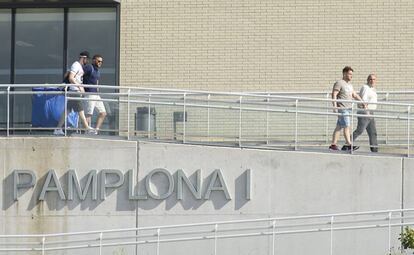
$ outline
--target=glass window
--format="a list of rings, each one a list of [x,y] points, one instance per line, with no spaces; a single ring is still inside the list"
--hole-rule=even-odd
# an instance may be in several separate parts
[[[0,46],[1,44],[0,51],[0,84],[10,84],[10,66],[11,54],[10,56],[11,48],[11,10],[0,10]]]
[[[89,51],[91,57],[96,54],[102,55],[104,61],[101,70],[101,77],[98,84],[105,85],[116,85],[116,72],[117,68],[116,53],[117,33],[116,8],[70,8],[68,14],[68,59],[67,63],[68,67],[77,60],[80,52],[84,50]],[[117,122],[119,105],[112,103],[104,102],[107,113],[107,116],[101,129],[117,129]],[[95,126],[96,113],[92,120],[92,126]],[[111,90],[101,90],[101,92],[111,92]]]
[[[15,57],[15,83],[26,84],[60,83],[62,79],[63,61],[63,46],[64,14],[63,9],[17,9],[16,14]]]
[[[117,7],[103,7],[85,8],[77,7],[65,9],[61,8],[16,8],[15,12],[10,9],[0,9],[0,84],[18,84],[14,91],[28,90],[22,84],[52,84],[61,83],[64,69],[69,67],[72,63],[78,59],[78,54],[84,50],[88,50],[92,56],[97,53],[104,57],[104,63],[101,69],[101,75],[100,84],[116,85],[117,77],[117,36],[118,32],[117,25]],[[31,95],[13,95],[10,101],[12,127],[29,127],[31,120]],[[105,124],[107,128],[114,128],[116,124],[117,106],[108,106],[108,116]],[[0,128],[5,127],[6,117],[6,97],[0,93]],[[12,56],[12,46],[14,46],[14,56]],[[14,70],[10,70],[13,61]],[[65,12],[67,12],[67,20],[65,20]],[[13,72],[15,77],[10,77]],[[14,25],[14,33],[11,32]]]
[[[16,16],[15,45],[15,84],[33,84],[56,83],[62,83],[63,57],[64,9],[41,9],[16,9]],[[13,123],[15,127],[26,126],[31,122],[31,95],[15,95],[13,102]]]
[[[11,84],[10,78],[11,52],[11,9],[0,9],[0,46],[1,44],[0,51],[0,84]],[[7,96],[3,93],[7,90],[4,88],[0,88],[0,128],[4,128],[6,126],[7,110]]]
[[[68,15],[68,68],[75,61],[78,59],[78,55],[81,51],[86,50],[90,52],[91,57],[96,54],[103,55],[104,63],[101,69],[101,77],[100,84],[111,85],[115,85],[116,81],[116,37],[117,33],[116,18],[116,8],[70,8]]]

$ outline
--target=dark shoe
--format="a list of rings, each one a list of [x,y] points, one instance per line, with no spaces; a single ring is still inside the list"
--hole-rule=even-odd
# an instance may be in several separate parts
[[[338,145],[333,145],[335,144],[331,145],[330,144],[329,149],[334,151],[338,151],[340,149],[336,146]]]
[[[378,148],[376,147],[371,147],[370,150],[371,148],[371,152],[373,152],[377,153],[378,152]]]
[[[344,151],[350,151],[351,149],[351,145],[344,145],[341,150]],[[352,150],[354,151],[359,149],[359,146],[352,146]]]

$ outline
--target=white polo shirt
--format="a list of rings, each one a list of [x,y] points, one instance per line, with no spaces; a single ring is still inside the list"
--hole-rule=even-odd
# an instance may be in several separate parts
[[[363,85],[360,90],[360,96],[364,102],[368,104],[367,110],[376,110],[377,108],[377,104],[371,104],[373,103],[377,103],[377,96],[376,89],[373,87],[368,86],[370,85]]]

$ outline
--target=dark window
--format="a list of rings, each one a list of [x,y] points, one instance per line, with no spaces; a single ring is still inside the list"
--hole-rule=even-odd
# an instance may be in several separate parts
[[[95,54],[99,54],[103,56],[104,62],[101,71],[102,76],[99,84],[112,85],[116,83],[116,36],[117,31],[116,22],[116,8],[70,8],[68,15],[68,68],[72,63],[72,62],[78,59],[78,55],[82,50],[86,50],[90,52],[91,56]]]
[[[64,14],[63,9],[55,9],[39,8],[37,9],[16,9],[16,16],[15,41],[15,84],[29,84],[60,83],[62,79],[63,54],[63,32]],[[13,102],[13,120],[14,126],[24,126],[31,122],[31,95],[15,95]],[[15,88],[15,91],[21,90],[19,88]],[[27,87],[22,89],[27,90]]]
[[[11,56],[10,52],[11,46],[11,9],[0,10],[0,46],[1,44],[0,51],[0,84],[10,84],[10,60]]]
[[[105,85],[112,85],[116,84],[116,72],[117,68],[116,53],[117,33],[116,12],[116,8],[70,8],[68,12],[68,54],[67,69],[72,63],[77,60],[80,52],[86,50],[90,52],[91,58],[96,54],[102,55],[104,61],[101,70],[101,78],[98,84]],[[117,129],[117,117],[118,105],[104,102],[107,113],[108,114],[102,127],[104,129]],[[101,92],[113,92],[110,90],[101,90]]]
[[[63,9],[41,9],[16,9],[15,54],[15,83],[20,84],[60,83],[62,79],[63,59],[63,46],[64,14]]]
[[[0,84],[10,84],[11,54],[11,11],[12,10],[8,9],[0,10],[0,70]],[[1,128],[5,127],[6,120],[7,116],[7,96],[3,93],[7,90],[4,88],[0,88],[0,105],[0,126]]]
[[[46,1],[41,3],[41,9],[31,3],[10,1],[6,9],[0,9],[0,84],[17,84],[13,91],[23,90],[23,84],[52,84],[61,83],[64,71],[78,58],[78,54],[84,50],[88,50],[92,55],[99,54],[103,56],[104,62],[101,72],[100,84],[107,85],[117,85],[118,77],[118,9],[114,1],[95,3],[74,4],[70,1],[59,4]],[[10,97],[11,121],[11,127],[29,127],[31,122],[31,95],[16,95]],[[7,114],[7,96],[0,94],[0,128],[4,128]],[[116,128],[116,122],[115,116],[117,109],[112,106],[113,117],[108,116],[105,127]]]

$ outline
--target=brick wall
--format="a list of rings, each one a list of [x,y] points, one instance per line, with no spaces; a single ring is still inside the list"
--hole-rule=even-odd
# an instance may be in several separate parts
[[[289,1],[275,0],[243,0],[233,1],[211,0],[122,0],[121,5],[121,85],[195,89],[229,91],[243,91],[330,90],[334,81],[341,77],[341,71],[344,65],[351,65],[355,70],[353,84],[358,89],[365,80],[369,72],[377,72],[379,80],[379,89],[410,89],[413,83],[414,63],[414,52],[412,48],[414,40],[414,2],[410,0],[391,1],[385,0],[350,1],[302,0]]]
[[[414,73],[414,2],[406,0],[395,1],[381,0],[352,1],[314,0],[248,0],[231,1],[215,0],[204,1],[200,0],[122,0],[121,5],[121,85],[229,91],[330,91],[335,80],[342,78],[341,70],[346,65],[350,65],[355,69],[353,84],[357,91],[366,80],[367,75],[371,72],[378,73],[378,90],[407,90],[412,88]],[[223,121],[219,114],[213,114],[211,123],[220,122],[217,127],[222,135],[238,136],[238,114]],[[172,112],[158,107],[157,127],[167,133],[171,132]],[[287,124],[291,118],[284,115],[284,124],[279,121],[272,122],[270,136],[291,135],[292,128]],[[187,132],[202,132],[206,126],[202,113],[188,113],[192,121],[188,123]],[[301,130],[301,134],[316,132],[313,127],[323,127],[321,132],[325,133],[325,118],[318,120],[309,121]],[[246,128],[252,123],[262,123],[257,116],[248,114],[244,118]],[[263,135],[264,131],[253,126],[242,133]],[[331,119],[326,137],[329,142],[335,119]],[[121,115],[120,125],[125,126],[126,115]],[[385,133],[383,125],[379,123],[379,133]]]

